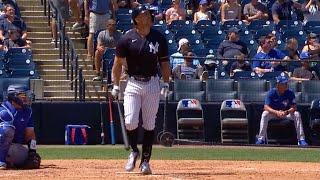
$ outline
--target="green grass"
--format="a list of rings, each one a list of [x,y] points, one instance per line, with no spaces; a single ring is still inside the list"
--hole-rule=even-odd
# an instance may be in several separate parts
[[[153,150],[153,159],[176,160],[239,160],[262,161],[278,161],[301,162],[320,162],[320,149],[279,148],[272,148],[232,147],[222,148],[224,147],[174,147],[170,148],[154,147]],[[80,146],[76,147],[72,146],[41,146],[38,150],[43,159],[126,159],[128,154],[121,146]]]

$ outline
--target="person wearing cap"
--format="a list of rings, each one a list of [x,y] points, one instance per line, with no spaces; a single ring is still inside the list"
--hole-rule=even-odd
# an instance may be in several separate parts
[[[236,20],[240,21],[241,19],[242,14],[242,10],[241,5],[236,1],[238,0],[226,0],[226,2],[221,5],[221,21],[222,23],[226,21],[232,21]]]
[[[247,61],[244,60],[244,56],[243,54],[236,57],[237,61],[233,62],[231,66],[230,72],[230,76],[231,76],[235,75],[233,74],[240,71],[252,71],[251,66],[251,64]]]
[[[207,0],[201,0],[199,3],[199,11],[195,12],[194,14],[194,18],[193,22],[196,24],[198,21],[203,20],[211,20],[211,13],[212,12],[208,11],[208,4]]]
[[[272,12],[272,17],[275,24],[277,24],[281,21],[279,20],[292,20],[292,14],[291,14],[293,7],[297,9],[301,9],[302,7],[303,6],[299,3],[295,1],[289,0],[277,0],[272,6],[271,10]]]
[[[245,20],[250,23],[251,22],[255,20],[267,20],[268,18],[268,10],[266,6],[256,0],[251,0],[251,2],[245,5],[243,11],[244,17],[245,15]]]
[[[183,38],[179,40],[178,45],[179,46],[176,53],[172,54],[170,57],[170,64],[173,70],[178,64],[179,65],[183,64],[184,60],[183,58],[183,54],[188,51],[191,51],[191,48],[188,39],[184,38]],[[196,67],[197,66],[200,64],[198,60],[193,60],[192,64]]]
[[[286,119],[294,121],[294,125],[295,125],[298,143],[296,143],[300,146],[306,146],[308,145],[305,139],[304,131],[300,113],[297,110],[294,92],[288,88],[288,78],[285,76],[278,76],[276,79],[276,87],[270,90],[267,94],[265,99],[264,110],[261,117],[259,134],[258,134],[256,142],[257,145],[266,144],[266,137],[268,122],[273,119]]]
[[[166,20],[166,22],[168,25],[171,24],[172,21],[177,20],[185,20],[186,18],[186,9],[183,8],[185,7],[181,7],[180,4],[180,0],[172,0],[172,7],[167,10],[166,10],[165,14]]]
[[[130,145],[131,149],[125,169],[127,171],[133,171],[136,166],[136,162],[140,156],[140,152],[138,148],[139,117],[140,111],[142,115],[142,125],[143,133],[142,148],[140,168],[141,173],[145,175],[152,174],[150,163],[152,152],[153,141],[154,143],[156,117],[159,105],[160,95],[166,95],[169,90],[169,80],[171,71],[169,61],[167,40],[160,32],[152,28],[153,24],[153,17],[152,10],[148,9],[148,6],[140,5],[132,10],[132,20],[134,24],[133,28],[129,30],[121,37],[116,46],[116,52],[112,70],[113,80],[112,96],[117,99],[120,91],[119,85],[123,65],[126,65],[126,70],[129,77],[127,83],[124,94],[124,108],[125,126],[128,137],[128,141]],[[163,83],[160,84],[160,77],[157,75],[161,72]]]
[[[281,62],[270,61],[270,59],[281,60],[287,57],[280,51],[274,49],[273,46],[273,41],[269,38],[271,37],[262,37],[260,40],[261,51],[256,54],[253,59],[255,60],[252,63],[252,68],[256,74],[261,74],[261,75],[267,72],[279,71],[283,71],[285,70],[283,66],[279,63]]]
[[[220,43],[220,44],[217,50],[217,58],[222,60],[223,65],[225,72],[229,73],[231,65],[236,57],[241,56],[247,57],[248,55],[248,50],[246,44],[241,41],[239,35],[240,29],[236,28],[237,27],[233,27],[228,30],[228,39]]]

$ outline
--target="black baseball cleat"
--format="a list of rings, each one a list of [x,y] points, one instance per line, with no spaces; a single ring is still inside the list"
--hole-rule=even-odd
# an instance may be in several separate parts
[[[132,151],[129,156],[128,161],[125,167],[126,172],[127,171],[131,171],[135,168],[136,160],[140,157],[140,153],[138,152],[136,152]]]
[[[149,162],[145,161],[143,161],[140,166],[140,170],[143,175],[148,175],[152,174],[152,173]]]

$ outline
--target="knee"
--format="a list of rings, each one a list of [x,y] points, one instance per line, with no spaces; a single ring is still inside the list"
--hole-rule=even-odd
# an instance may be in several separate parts
[[[155,124],[153,123],[149,123],[151,124],[144,124],[142,125],[145,130],[150,131],[154,130],[155,126]]]
[[[133,122],[135,121],[129,121],[131,122],[127,122],[125,123],[126,129],[126,130],[130,131],[134,130],[138,128],[138,123]]]
[[[11,143],[14,137],[14,135],[15,131],[13,127],[9,126],[0,126],[0,143],[2,144],[6,144]]]
[[[262,118],[264,118],[270,115],[270,112],[266,111],[263,111],[262,116]]]

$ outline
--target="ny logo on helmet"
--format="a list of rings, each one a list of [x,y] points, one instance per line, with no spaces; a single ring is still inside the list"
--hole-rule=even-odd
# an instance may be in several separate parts
[[[155,54],[158,52],[159,44],[157,41],[155,44],[155,46],[151,41],[149,44],[149,49],[150,47],[149,52]]]

